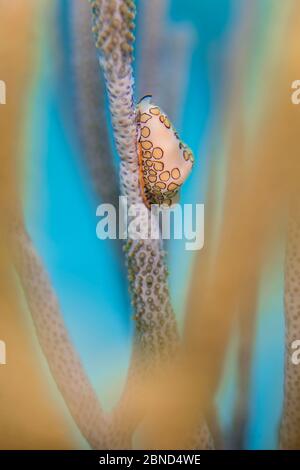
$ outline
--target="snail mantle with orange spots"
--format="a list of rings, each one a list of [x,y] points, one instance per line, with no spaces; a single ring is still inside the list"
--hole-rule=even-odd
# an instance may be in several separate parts
[[[188,176],[193,166],[194,158],[192,151],[179,138],[170,121],[160,108],[151,102],[152,96],[147,95],[139,102],[137,111],[138,133],[138,146],[140,177],[140,186],[144,202],[149,208],[151,204],[164,204],[171,205],[180,188]]]

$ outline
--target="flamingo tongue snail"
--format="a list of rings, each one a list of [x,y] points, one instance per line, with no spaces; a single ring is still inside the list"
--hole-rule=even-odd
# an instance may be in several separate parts
[[[193,166],[194,161],[194,157],[192,152],[186,144],[182,142],[165,113],[157,106],[152,103],[152,96],[148,95],[141,99],[137,107],[138,139],[139,168],[140,172],[140,185],[144,202],[149,208],[151,204],[164,204],[171,206],[181,186],[188,176]]]

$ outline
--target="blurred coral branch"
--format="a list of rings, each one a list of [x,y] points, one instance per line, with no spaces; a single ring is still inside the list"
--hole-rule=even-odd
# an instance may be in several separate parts
[[[90,23],[90,9],[88,3],[79,0],[71,1],[71,5],[72,53],[71,62],[74,68],[75,86],[75,94],[74,103],[77,126],[82,143],[82,149],[93,184],[94,190],[99,202],[111,203],[118,208],[119,184],[115,168],[113,162],[111,144],[109,140],[107,120],[105,109],[105,91],[100,74],[98,61],[94,49]]]
[[[155,97],[155,101],[171,116],[174,122],[179,114],[181,102],[186,90],[193,47],[196,35],[191,24],[185,23],[170,24],[167,17],[168,10],[171,2],[168,0],[140,0],[139,5],[139,19],[140,41],[138,48],[139,58],[139,79],[138,84],[139,96],[144,96],[150,93]],[[172,82],[172,86],[170,86],[170,78]]]
[[[211,268],[200,277],[195,275],[193,281],[199,293],[199,283],[202,283],[201,294],[193,304],[188,305],[184,338],[184,347],[181,353],[181,361],[173,375],[173,379],[168,378],[168,383],[160,384],[154,402],[161,404],[155,408],[159,410],[153,425],[154,445],[163,448],[182,448],[187,431],[196,427],[198,412],[207,413],[217,390],[223,368],[225,355],[237,308],[237,295],[248,282],[256,279],[262,267],[268,264],[277,246],[279,228],[284,228],[290,191],[299,178],[299,166],[297,138],[300,118],[290,101],[290,84],[297,74],[295,57],[290,54],[281,59],[281,69],[277,70],[276,81],[272,75],[272,88],[264,85],[264,111],[263,120],[246,149],[247,165],[243,167],[239,164],[240,155],[234,152],[227,177],[223,223],[219,234],[216,253]],[[287,28],[290,28],[281,51],[293,51],[293,44],[298,44],[293,35],[292,19]],[[178,392],[175,396],[174,389]]]

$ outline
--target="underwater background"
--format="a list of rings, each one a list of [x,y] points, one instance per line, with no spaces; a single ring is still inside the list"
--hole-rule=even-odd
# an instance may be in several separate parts
[[[32,67],[30,89],[26,97],[26,112],[22,130],[23,204],[27,229],[48,273],[59,300],[66,325],[92,383],[106,408],[110,409],[119,397],[129,364],[133,331],[132,313],[125,270],[120,258],[117,241],[99,240],[96,236],[96,208],[102,201],[93,189],[89,173],[82,155],[75,109],[76,94],[74,76],[72,28],[70,22],[71,0],[60,0],[55,2],[41,2],[45,5],[39,8],[35,36],[36,59]],[[166,110],[184,141],[188,142],[196,158],[193,172],[181,192],[181,203],[205,203],[211,159],[220,155],[216,193],[219,200],[223,198],[222,156],[229,151],[221,137],[220,120],[227,123],[232,117],[227,110],[228,86],[231,82],[231,74],[242,56],[243,62],[237,80],[243,83],[243,106],[235,111],[244,117],[251,132],[259,118],[264,101],[263,87],[274,78],[263,74],[262,67],[266,60],[280,61],[279,46],[282,42],[292,1],[268,0],[254,1],[254,14],[247,0],[164,0],[162,24],[147,24],[145,0],[137,0],[136,39],[134,68],[136,101],[148,92],[164,108],[164,99]],[[243,447],[247,449],[273,449],[277,448],[278,430],[283,403],[284,369],[284,247],[280,243],[271,265],[265,266],[259,285],[252,359],[250,371],[249,405]],[[50,375],[36,339],[28,313],[22,322],[31,348],[43,383],[41,390],[48,390],[44,398],[57,413],[57,423],[63,423],[59,434],[50,441],[36,430],[30,439],[20,437],[29,431],[26,413],[12,418],[5,439],[0,437],[0,446],[34,448],[38,446],[84,448],[89,447],[77,429]],[[172,302],[178,321],[182,326],[195,252],[185,250],[184,240],[171,240],[168,245],[169,282]],[[225,436],[233,432],[233,422],[238,386],[238,339],[233,335],[226,357],[226,365],[217,398],[221,426]],[[164,38],[157,53],[156,73],[151,90],[144,89],[152,83],[143,81],[144,44],[145,29]],[[119,165],[112,132],[107,99],[105,99],[105,111],[115,168]],[[170,100],[166,94],[173,85],[176,93]],[[244,38],[239,29],[249,20]],[[3,396],[8,400],[9,392],[4,388]],[[9,404],[11,417],[15,406]],[[48,405],[43,402],[41,409],[45,411]],[[5,337],[5,324],[1,331]],[[102,79],[99,67],[99,84]],[[69,436],[61,441],[62,435]]]

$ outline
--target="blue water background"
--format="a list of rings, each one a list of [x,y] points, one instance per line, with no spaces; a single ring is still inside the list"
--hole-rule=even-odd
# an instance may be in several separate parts
[[[59,299],[66,324],[92,382],[107,408],[114,403],[121,389],[129,359],[132,333],[131,313],[126,281],[117,254],[110,241],[101,241],[96,238],[96,207],[101,201],[95,200],[76,142],[61,111],[62,96],[56,82],[54,66],[49,44],[45,39],[39,74],[31,96],[27,134],[28,167],[25,203],[26,219],[30,234],[43,260]],[[184,141],[188,142],[195,153],[199,162],[183,191],[182,202],[203,202],[209,157],[208,139],[211,125],[218,110],[218,99],[223,89],[223,63],[217,59],[226,55],[231,31],[236,27],[239,11],[245,0],[171,0],[168,12],[168,22],[173,25],[183,22],[191,24],[196,32],[186,90],[182,91],[184,104],[175,124]],[[269,290],[263,289],[260,301],[251,383],[251,400],[246,447],[251,448],[275,448],[277,429],[282,403],[283,361],[283,340],[282,271],[276,268],[272,273],[266,273]],[[182,321],[193,254],[184,250],[184,242],[177,241],[169,243],[170,285],[172,298],[178,320]],[[236,389],[233,345],[218,398],[218,405],[224,431],[230,429]],[[70,39],[67,21],[68,1],[61,1],[60,19],[67,51]],[[67,66],[65,80],[71,84]],[[266,8],[270,8],[270,2],[264,1]],[[278,264],[283,260],[280,253]],[[137,29],[137,44],[140,37]]]

